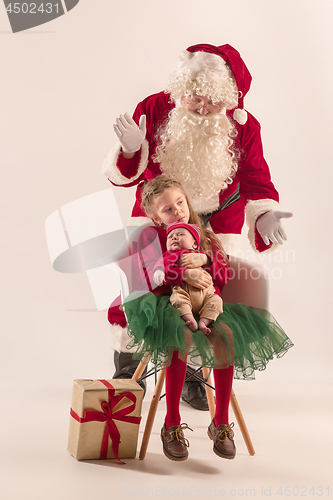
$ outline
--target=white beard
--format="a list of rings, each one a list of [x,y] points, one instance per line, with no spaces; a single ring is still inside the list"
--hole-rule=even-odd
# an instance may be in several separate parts
[[[161,145],[157,147],[155,160],[160,162],[161,171],[169,177],[181,183],[196,213],[208,213],[219,207],[219,194],[221,190],[225,190],[231,182],[237,170],[237,162],[232,151],[233,137],[237,134],[234,126],[224,114],[210,114],[203,116],[183,108],[174,108],[171,112],[166,128],[161,135]]]

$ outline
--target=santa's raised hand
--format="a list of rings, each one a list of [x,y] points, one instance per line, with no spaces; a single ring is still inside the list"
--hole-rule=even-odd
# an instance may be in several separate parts
[[[113,126],[115,132],[118,138],[124,152],[129,153],[134,153],[140,149],[143,142],[145,138],[146,132],[146,115],[140,115],[139,126],[138,126],[127,111],[125,114],[119,116],[116,120],[116,122]]]
[[[256,222],[256,226],[258,231],[262,238],[265,244],[269,245],[271,241],[274,244],[283,244],[283,241],[287,241],[287,235],[282,225],[281,220],[283,218],[289,218],[293,216],[293,214],[289,212],[277,211],[269,211],[264,214],[258,218]]]

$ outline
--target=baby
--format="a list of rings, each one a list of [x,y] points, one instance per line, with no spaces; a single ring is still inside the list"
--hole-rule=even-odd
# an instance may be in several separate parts
[[[199,289],[186,283],[172,287],[172,293],[170,299],[171,304],[178,309],[180,315],[189,329],[194,332],[200,329],[206,336],[212,331],[207,327],[223,312],[222,299],[217,293],[212,279],[211,285],[203,289]],[[204,252],[199,252],[200,242],[200,229],[197,225],[176,222],[167,226],[167,241],[166,246],[167,250],[158,261],[154,269],[154,281],[157,285],[161,285],[165,278],[165,274],[172,272],[173,267],[179,267],[178,261],[184,253],[190,253],[194,252],[202,254],[206,257],[206,264],[209,266],[212,259]],[[200,318],[198,323],[193,315],[198,315]]]

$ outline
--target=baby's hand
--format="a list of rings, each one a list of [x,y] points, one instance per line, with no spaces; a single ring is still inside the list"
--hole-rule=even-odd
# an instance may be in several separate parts
[[[161,269],[157,269],[154,274],[153,279],[154,282],[159,286],[161,286],[162,285],[165,278],[165,274],[163,270]]]

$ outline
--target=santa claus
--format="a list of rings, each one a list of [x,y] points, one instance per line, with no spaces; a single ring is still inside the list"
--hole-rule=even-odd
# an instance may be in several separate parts
[[[272,183],[268,166],[264,158],[259,123],[244,107],[244,98],[250,87],[252,77],[239,53],[231,45],[213,46],[206,43],[190,47],[181,54],[177,71],[171,75],[168,87],[163,91],[148,97],[138,104],[132,118],[127,112],[117,118],[114,129],[119,141],[109,152],[103,164],[103,171],[113,185],[127,187],[137,185],[136,199],[132,212],[132,220],[139,224],[146,218],[141,206],[141,189],[144,183],[163,173],[182,184],[195,210],[219,237],[227,253],[231,255],[238,249],[245,216],[249,229],[248,235],[253,248],[261,252],[286,240],[286,234],[280,220],[285,217],[291,217],[292,213],[280,211],[278,193]],[[116,371],[115,377],[131,375],[136,365],[126,347],[127,339],[125,321],[120,319],[117,303],[109,310],[109,321],[114,325],[118,335],[115,357]],[[202,398],[198,392],[183,398],[191,402],[193,406],[203,410]]]

